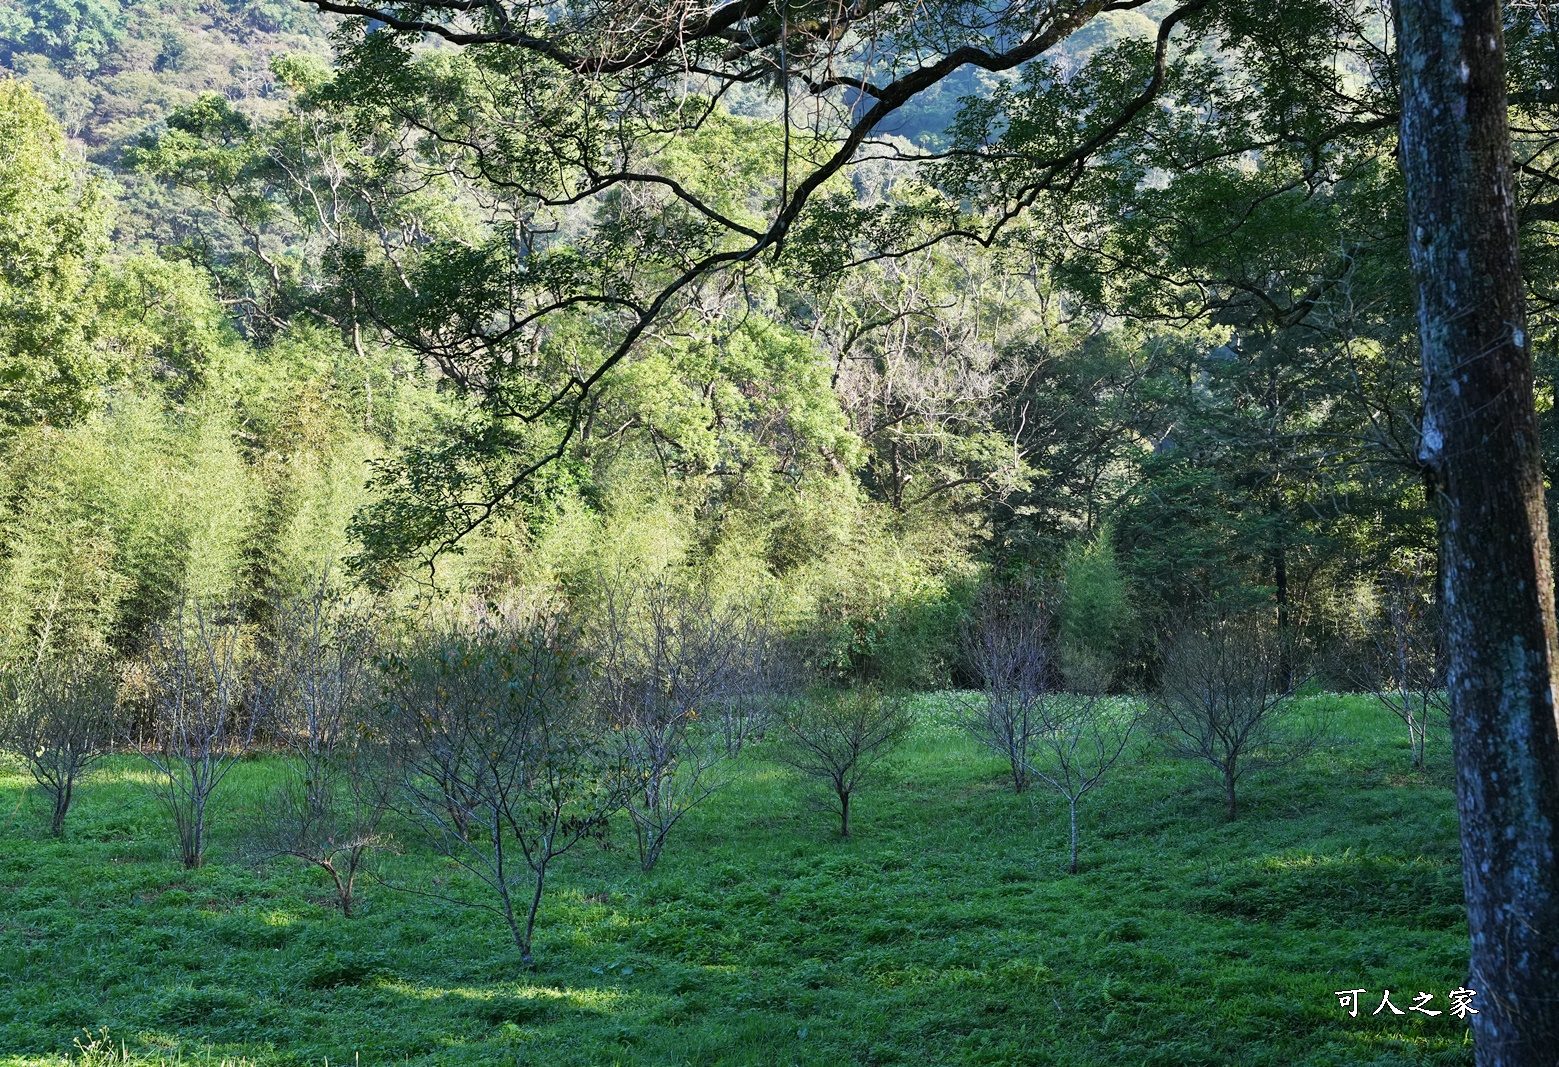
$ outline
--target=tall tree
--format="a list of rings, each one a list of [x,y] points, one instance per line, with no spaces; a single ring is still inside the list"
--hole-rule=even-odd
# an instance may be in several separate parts
[[[456,187],[484,222],[478,240],[439,234],[422,243],[388,234],[379,249],[332,247],[343,291],[363,293],[363,320],[388,344],[411,352],[469,402],[470,418],[446,435],[450,447],[413,457],[382,480],[386,503],[364,515],[365,566],[399,563],[453,549],[492,515],[546,488],[590,429],[595,397],[660,339],[696,329],[716,297],[742,298],[772,267],[806,248],[832,250],[842,267],[884,235],[900,250],[943,238],[961,226],[957,201],[931,196],[900,211],[859,204],[849,182],[868,180],[873,161],[899,160],[910,169],[934,157],[886,135],[904,109],[956,75],[1008,77],[1097,21],[1150,8],[1149,0],[1058,0],[992,6],[979,0],[877,0],[858,4],[613,0],[558,5],[446,2],[371,3],[307,0],[322,10],[356,17],[343,31],[340,73],[319,98],[356,109],[352,129],[374,131],[376,173],[404,176],[409,188]],[[1052,87],[1081,108],[1036,150],[1031,195],[1068,180],[1158,98],[1186,27],[1211,0],[1185,0],[1146,24],[1153,39],[1125,41],[1074,88]],[[459,50],[417,47],[430,34]]]
[[[94,344],[97,328],[94,288],[95,267],[106,246],[107,226],[99,184],[85,177],[71,159],[62,132],[36,93],[24,83],[8,78],[0,80],[0,439],[17,427],[41,423],[59,425],[80,417],[92,407],[110,368],[104,353]]]
[[[1397,21],[1402,92],[1402,161],[1408,197],[1410,248],[1417,285],[1426,402],[1420,456],[1428,471],[1441,533],[1443,610],[1450,653],[1448,676],[1471,947],[1470,986],[1478,991],[1479,1012],[1472,1019],[1480,1065],[1552,1064],[1559,1032],[1559,863],[1559,728],[1555,715],[1555,616],[1539,440],[1518,248],[1499,0],[1398,0]]]

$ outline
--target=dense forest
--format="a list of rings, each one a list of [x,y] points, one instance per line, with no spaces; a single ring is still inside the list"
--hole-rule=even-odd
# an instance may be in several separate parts
[[[847,839],[858,787],[945,726],[997,761],[996,781],[1058,792],[1068,813],[1067,870],[1086,869],[1090,792],[1110,775],[1150,790],[1142,759],[1202,763],[1228,822],[1246,810],[1248,778],[1376,735],[1327,720],[1327,692],[1367,692],[1405,743],[1412,782],[1444,789],[1445,647],[1436,604],[1442,573],[1426,447],[1424,377],[1399,137],[1403,105],[1391,5],[1355,1],[1022,3],[673,5],[408,3],[379,8],[317,0],[0,0],[0,739],[51,800],[54,837],[90,768],[144,760],[188,871],[206,865],[206,804],[243,753],[264,752],[267,835],[232,844],[235,855],[304,860],[351,916],[359,872],[396,880],[389,839],[421,840],[490,895],[527,967],[552,861],[624,832],[647,878],[684,817],[700,838],[751,749],[816,787]],[[1522,270],[1550,522],[1559,460],[1558,12],[1534,1],[1506,5],[1504,39]],[[18,1016],[9,1031],[24,1054],[58,1042]],[[1423,1052],[1463,1063],[1441,1034]]]
[[[604,548],[757,574],[785,591],[787,613],[828,630],[838,664],[943,685],[957,672],[956,625],[983,576],[1039,582],[1061,597],[1067,553],[1108,557],[1132,605],[1109,650],[1140,676],[1167,621],[1211,604],[1255,606],[1328,647],[1357,638],[1388,574],[1432,568],[1433,537],[1415,464],[1417,375],[1386,86],[1365,24],[1322,26],[1353,66],[1330,114],[1284,115],[1300,85],[1256,86],[1227,61],[1285,27],[1226,28],[1225,59],[1181,59],[1176,90],[1215,119],[1159,115],[1064,189],[1024,192],[1030,174],[977,173],[954,151],[922,171],[909,156],[990,138],[990,100],[1012,109],[1004,138],[1034,138],[1072,95],[1108,91],[1111,65],[1139,63],[1150,16],[1120,13],[1091,26],[1022,79],[964,76],[895,119],[879,153],[830,185],[774,260],[706,281],[601,379],[559,456],[513,493],[495,488],[556,426],[515,430],[473,380],[480,346],[511,362],[522,343],[549,365],[589,364],[617,343],[606,313],[562,311],[498,344],[477,318],[507,312],[494,274],[534,261],[536,291],[653,284],[685,254],[673,241],[716,241],[673,203],[627,204],[624,189],[519,216],[509,155],[471,170],[406,140],[431,117],[383,111],[370,79],[391,76],[378,36],[291,4],[198,7],[9,5],[0,57],[14,73],[6,136],[19,162],[7,203],[29,206],[11,240],[46,273],[9,280],[8,345],[19,361],[7,392],[5,609],[13,651],[52,624],[55,641],[132,653],[180,588],[255,603],[324,565],[403,594],[578,582]],[[738,84],[694,131],[656,151],[655,167],[741,222],[783,162],[773,93]],[[457,97],[452,123],[511,105],[474,59],[437,48],[405,55],[404,91]],[[980,236],[957,208],[1034,201],[989,238],[922,241],[940,226]],[[1527,76],[1546,77],[1545,25],[1532,16]],[[1533,213],[1531,262],[1542,263],[1542,212]],[[1542,159],[1533,159],[1530,196],[1544,196]],[[460,308],[460,322],[431,322],[430,308]],[[326,31],[336,31],[343,65],[332,71]]]

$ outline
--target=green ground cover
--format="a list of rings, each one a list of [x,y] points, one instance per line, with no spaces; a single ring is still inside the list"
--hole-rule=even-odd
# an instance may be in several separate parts
[[[1403,1010],[1419,989],[1443,996],[1463,982],[1467,949],[1448,753],[1442,739],[1423,773],[1409,772],[1405,730],[1363,698],[1314,697],[1338,705],[1333,740],[1304,764],[1250,783],[1239,822],[1225,824],[1217,792],[1191,767],[1145,752],[1118,771],[1086,809],[1082,874],[1065,875],[1065,809],[1053,794],[1012,795],[1000,765],[947,723],[944,702],[923,698],[920,724],[889,782],[860,798],[855,839],[841,842],[795,780],[754,750],[743,758],[734,783],[688,817],[653,875],[639,873],[625,825],[614,843],[566,857],[545,907],[535,972],[524,971],[498,917],[366,884],[359,918],[341,918],[322,879],[284,861],[254,869],[237,861],[243,830],[279,767],[264,757],[235,770],[204,870],[184,871],[172,861],[172,837],[133,757],[116,758],[82,791],[63,842],[49,840],[14,768],[0,775],[0,1066],[63,1063],[83,1029],[104,1027],[133,1063],[360,1064],[919,1064],[1471,1064],[1467,1026],[1448,1015],[1370,1016],[1386,987]],[[461,891],[458,872],[409,843],[385,864],[387,876]],[[1334,989],[1369,989],[1357,1019],[1340,1009]]]

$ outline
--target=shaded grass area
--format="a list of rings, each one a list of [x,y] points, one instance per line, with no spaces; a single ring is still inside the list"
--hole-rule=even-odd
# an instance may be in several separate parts
[[[944,700],[922,698],[917,731],[886,783],[860,797],[855,838],[841,842],[792,777],[763,759],[762,745],[742,757],[731,784],[684,820],[653,875],[638,872],[626,824],[612,842],[565,857],[543,910],[535,973],[523,970],[497,916],[365,884],[360,918],[342,919],[322,877],[285,861],[254,868],[239,863],[243,831],[279,768],[263,758],[235,769],[204,870],[184,871],[173,862],[173,836],[132,758],[117,758],[82,791],[63,843],[48,839],[14,769],[1,770],[0,882],[0,1066],[62,1063],[82,1029],[105,1027],[135,1062],[286,1064],[692,1064],[1471,1064],[1466,1025],[1450,1017],[1370,1015],[1385,988],[1404,1010],[1418,990],[1443,995],[1464,982],[1466,954],[1455,809],[1445,742],[1415,774],[1395,720],[1363,698],[1317,697],[1337,708],[1332,742],[1302,765],[1250,781],[1237,823],[1225,824],[1217,791],[1190,765],[1165,761],[1148,745],[1084,807],[1083,872],[1066,876],[1065,806],[1051,793],[1012,794],[1002,767],[949,724]],[[403,852],[385,861],[386,877],[484,898],[402,827]],[[1370,989],[1357,1019],[1339,1008],[1334,989]]]

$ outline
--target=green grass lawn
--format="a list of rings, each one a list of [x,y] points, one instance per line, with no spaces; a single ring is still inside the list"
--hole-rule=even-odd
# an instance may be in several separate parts
[[[82,790],[62,843],[51,840],[14,767],[0,774],[0,1066],[63,1063],[83,1029],[105,1028],[133,1063],[360,1064],[811,1064],[1471,1064],[1467,1026],[1449,1015],[1370,1016],[1386,987],[1403,1010],[1418,990],[1443,995],[1463,983],[1467,955],[1449,755],[1442,737],[1424,773],[1409,773],[1405,730],[1366,699],[1313,697],[1339,704],[1332,742],[1303,764],[1248,783],[1239,822],[1224,823],[1219,795],[1196,768],[1144,751],[1085,802],[1083,872],[1067,876],[1065,806],[1053,793],[1012,794],[1001,764],[948,724],[936,698],[922,699],[920,727],[887,781],[858,800],[854,840],[842,841],[795,780],[754,750],[743,756],[734,782],[683,821],[654,874],[639,873],[628,828],[563,859],[544,907],[535,972],[525,971],[499,917],[365,884],[358,918],[341,918],[324,879],[287,861],[252,869],[237,862],[244,827],[279,768],[268,758],[244,762],[229,779],[205,869],[185,872],[172,859],[174,839],[134,757],[116,758]],[[384,863],[388,876],[463,892],[459,872],[405,836],[408,850]],[[1369,989],[1358,1018],[1348,1018],[1333,990]]]

